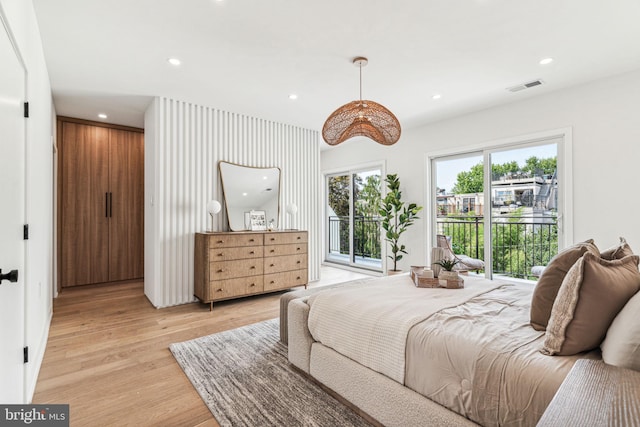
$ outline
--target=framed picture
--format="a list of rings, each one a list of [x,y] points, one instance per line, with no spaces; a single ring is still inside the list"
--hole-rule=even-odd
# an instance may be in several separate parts
[[[266,215],[265,211],[252,210],[250,213],[250,231],[262,231],[267,230]]]

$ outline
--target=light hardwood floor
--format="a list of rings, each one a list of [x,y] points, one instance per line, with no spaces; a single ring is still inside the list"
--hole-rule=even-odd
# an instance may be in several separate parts
[[[216,303],[211,313],[208,305],[196,303],[156,310],[144,296],[142,281],[122,284],[85,286],[65,289],[54,302],[54,312],[46,351],[32,402],[37,404],[62,403],[70,404],[71,426],[218,426],[211,414],[176,362],[168,348],[169,344],[187,340],[277,317],[279,310],[279,298],[282,292]],[[364,275],[323,267],[321,281],[310,284],[316,286],[364,277]]]

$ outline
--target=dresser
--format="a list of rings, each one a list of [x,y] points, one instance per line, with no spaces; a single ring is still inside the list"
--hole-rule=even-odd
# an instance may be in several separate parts
[[[195,233],[194,274],[194,295],[213,309],[213,302],[296,287],[302,285],[306,286],[308,282],[308,235],[306,231],[292,231],[256,232],[227,232]]]

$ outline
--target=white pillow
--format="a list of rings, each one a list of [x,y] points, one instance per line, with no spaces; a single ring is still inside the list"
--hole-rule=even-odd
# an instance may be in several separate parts
[[[640,291],[629,300],[613,321],[607,332],[606,337],[601,346],[602,356],[605,363],[616,366],[640,371],[640,320]]]

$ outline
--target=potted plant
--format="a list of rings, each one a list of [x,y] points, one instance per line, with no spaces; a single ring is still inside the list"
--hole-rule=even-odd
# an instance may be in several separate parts
[[[441,266],[444,271],[439,273],[438,277],[445,280],[458,280],[458,273],[452,270],[459,261],[454,259],[443,259],[433,263]]]
[[[393,262],[393,269],[389,272],[398,273],[397,263],[407,252],[404,244],[400,245],[399,240],[401,236],[414,222],[414,220],[419,218],[416,214],[423,208],[413,203],[406,204],[402,199],[402,195],[400,189],[400,183],[397,174],[388,174],[384,180],[387,184],[388,192],[384,199],[381,202],[379,213],[382,218],[382,227],[385,231],[385,240],[390,243],[392,254],[388,256]]]

